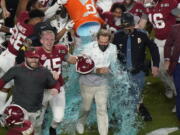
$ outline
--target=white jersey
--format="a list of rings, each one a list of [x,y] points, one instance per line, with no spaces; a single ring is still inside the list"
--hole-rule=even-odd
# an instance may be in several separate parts
[[[56,18],[50,22],[53,27],[56,27],[57,31],[58,32],[59,32],[64,28],[65,28],[66,25],[68,21],[68,17],[64,18],[64,19],[59,16],[56,16]],[[68,32],[69,31],[65,32],[61,39],[60,39],[58,43],[61,44],[68,45],[72,43],[72,41],[69,41],[68,38]]]
[[[98,0],[96,3],[96,5],[103,9],[103,12],[110,11],[110,9],[113,3],[112,0]]]
[[[109,44],[108,48],[104,52],[100,50],[99,45],[98,47],[98,43],[99,42],[95,41],[93,42],[92,42],[87,46],[86,47],[82,52],[82,54],[85,54],[91,57],[95,63],[95,67],[98,68],[104,67],[108,67],[117,60],[117,51],[116,46],[111,43]]]

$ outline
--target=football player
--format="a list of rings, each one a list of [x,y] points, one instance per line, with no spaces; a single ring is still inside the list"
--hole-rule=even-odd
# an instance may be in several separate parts
[[[172,79],[166,73],[164,67],[164,46],[168,35],[172,25],[174,25],[176,22],[176,18],[171,12],[173,9],[177,7],[177,1],[175,0],[144,0],[144,5],[146,8],[146,14],[148,15],[148,19],[153,26],[155,33],[155,38],[154,40],[158,47],[160,55],[160,77],[166,86],[167,84],[166,88],[165,95],[170,98],[172,98],[173,94],[173,89],[175,92],[175,88]]]
[[[115,2],[112,6],[110,11],[109,12],[105,12],[101,14],[100,14],[103,19],[106,23],[108,25],[107,28],[114,32],[115,32],[115,31],[120,29],[120,24],[121,26],[120,22],[121,22],[120,20],[123,13],[123,11],[124,13],[126,9],[124,5],[118,2],[116,4]]]
[[[66,46],[62,45],[54,45],[55,43],[55,39],[56,33],[55,28],[52,27],[46,23],[42,24],[39,28],[41,29],[40,40],[41,45],[42,43],[42,47],[38,47],[37,50],[37,51],[40,56],[40,63],[45,67],[52,71],[53,74],[55,79],[57,79],[60,83],[61,84],[60,93],[56,96],[52,97],[48,91],[45,92],[44,99],[44,104],[46,107],[49,102],[53,115],[53,121],[52,121],[50,129],[49,128],[50,135],[56,135],[56,129],[58,125],[62,120],[64,116],[65,102],[65,92],[63,87],[64,83],[64,79],[63,81],[61,70],[62,72],[62,62],[65,61],[69,63],[74,64],[76,63],[76,56],[71,56],[73,55],[68,54],[68,50]]]
[[[55,16],[53,18],[55,19],[51,20],[50,18],[49,22],[50,20],[51,25],[57,29],[58,35],[56,36],[56,40],[58,40],[58,43],[66,45],[69,47],[72,43],[73,45],[73,39],[71,29],[72,29],[74,25],[74,21],[70,20],[69,19],[68,13],[67,12],[64,6],[62,6],[61,5],[60,10],[57,11]]]
[[[147,17],[147,16],[145,12],[145,9],[142,3],[138,2],[134,0],[124,0],[124,2],[123,2],[126,8],[127,12],[129,12],[133,14],[134,16],[135,24],[137,25],[134,27],[144,29],[145,25],[143,25],[144,20],[146,23]]]
[[[6,30],[7,33],[8,31],[13,35],[11,35],[9,43],[7,49],[1,53],[0,58],[0,77],[15,64],[15,59],[18,52],[26,38],[27,37],[33,33],[34,25],[43,20],[44,14],[42,11],[38,10],[33,10],[30,12],[22,12],[17,21],[17,24],[12,28],[8,29],[7,27],[1,26],[1,28],[0,30]],[[12,86],[13,82],[9,82],[4,86],[3,91],[0,92],[0,113],[2,113],[2,106],[4,106],[7,96],[7,92],[10,87]]]

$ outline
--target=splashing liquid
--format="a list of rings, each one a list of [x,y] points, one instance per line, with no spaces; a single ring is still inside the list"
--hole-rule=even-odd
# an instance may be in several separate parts
[[[137,119],[137,102],[139,99],[140,95],[140,91],[136,85],[130,79],[130,74],[122,70],[123,69],[123,65],[121,65],[117,62],[112,65],[111,70],[112,75],[109,79],[109,88],[108,107],[109,125],[109,129],[113,131],[113,135],[137,135],[138,129],[140,123]],[[66,74],[68,74],[68,80],[66,84],[65,83],[66,97],[66,102],[65,115],[63,120],[60,124],[57,130],[58,135],[59,134],[64,133],[72,135],[76,135],[76,128],[75,130],[76,123],[78,119],[80,109],[81,101],[80,91],[79,84],[79,74],[75,71],[75,67],[74,65],[70,65],[68,70]],[[82,49],[88,45],[88,43],[94,40],[95,39],[91,36],[87,37],[81,37],[81,41],[77,48],[75,49],[74,54],[77,55],[81,52]],[[86,124],[86,127],[92,127],[97,122],[96,119],[96,111],[95,104],[93,104]],[[51,111],[47,111],[49,112],[46,116],[46,125],[44,129],[43,135],[48,135],[48,129],[49,129],[52,117]]]

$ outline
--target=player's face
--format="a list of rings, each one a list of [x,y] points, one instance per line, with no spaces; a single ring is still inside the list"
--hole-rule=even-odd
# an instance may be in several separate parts
[[[34,9],[36,9],[43,10],[44,8],[41,2],[37,1],[31,6],[31,10]]]
[[[98,43],[100,45],[105,45],[103,46],[109,45],[110,40],[108,36],[99,36]]]
[[[51,52],[55,41],[55,34],[53,33],[43,33],[40,41],[42,43],[42,47],[43,47],[45,51],[50,52]]]
[[[39,65],[39,58],[34,58],[26,57],[25,60],[26,64],[30,67],[33,68],[37,68]]]
[[[118,18],[122,16],[122,10],[120,8],[116,8],[112,14],[114,15],[114,17]]]

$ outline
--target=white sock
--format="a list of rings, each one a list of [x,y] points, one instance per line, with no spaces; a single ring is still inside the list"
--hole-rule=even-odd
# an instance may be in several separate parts
[[[1,109],[4,108],[4,104],[5,105],[8,94],[8,93],[0,91],[0,111],[1,113]]]

